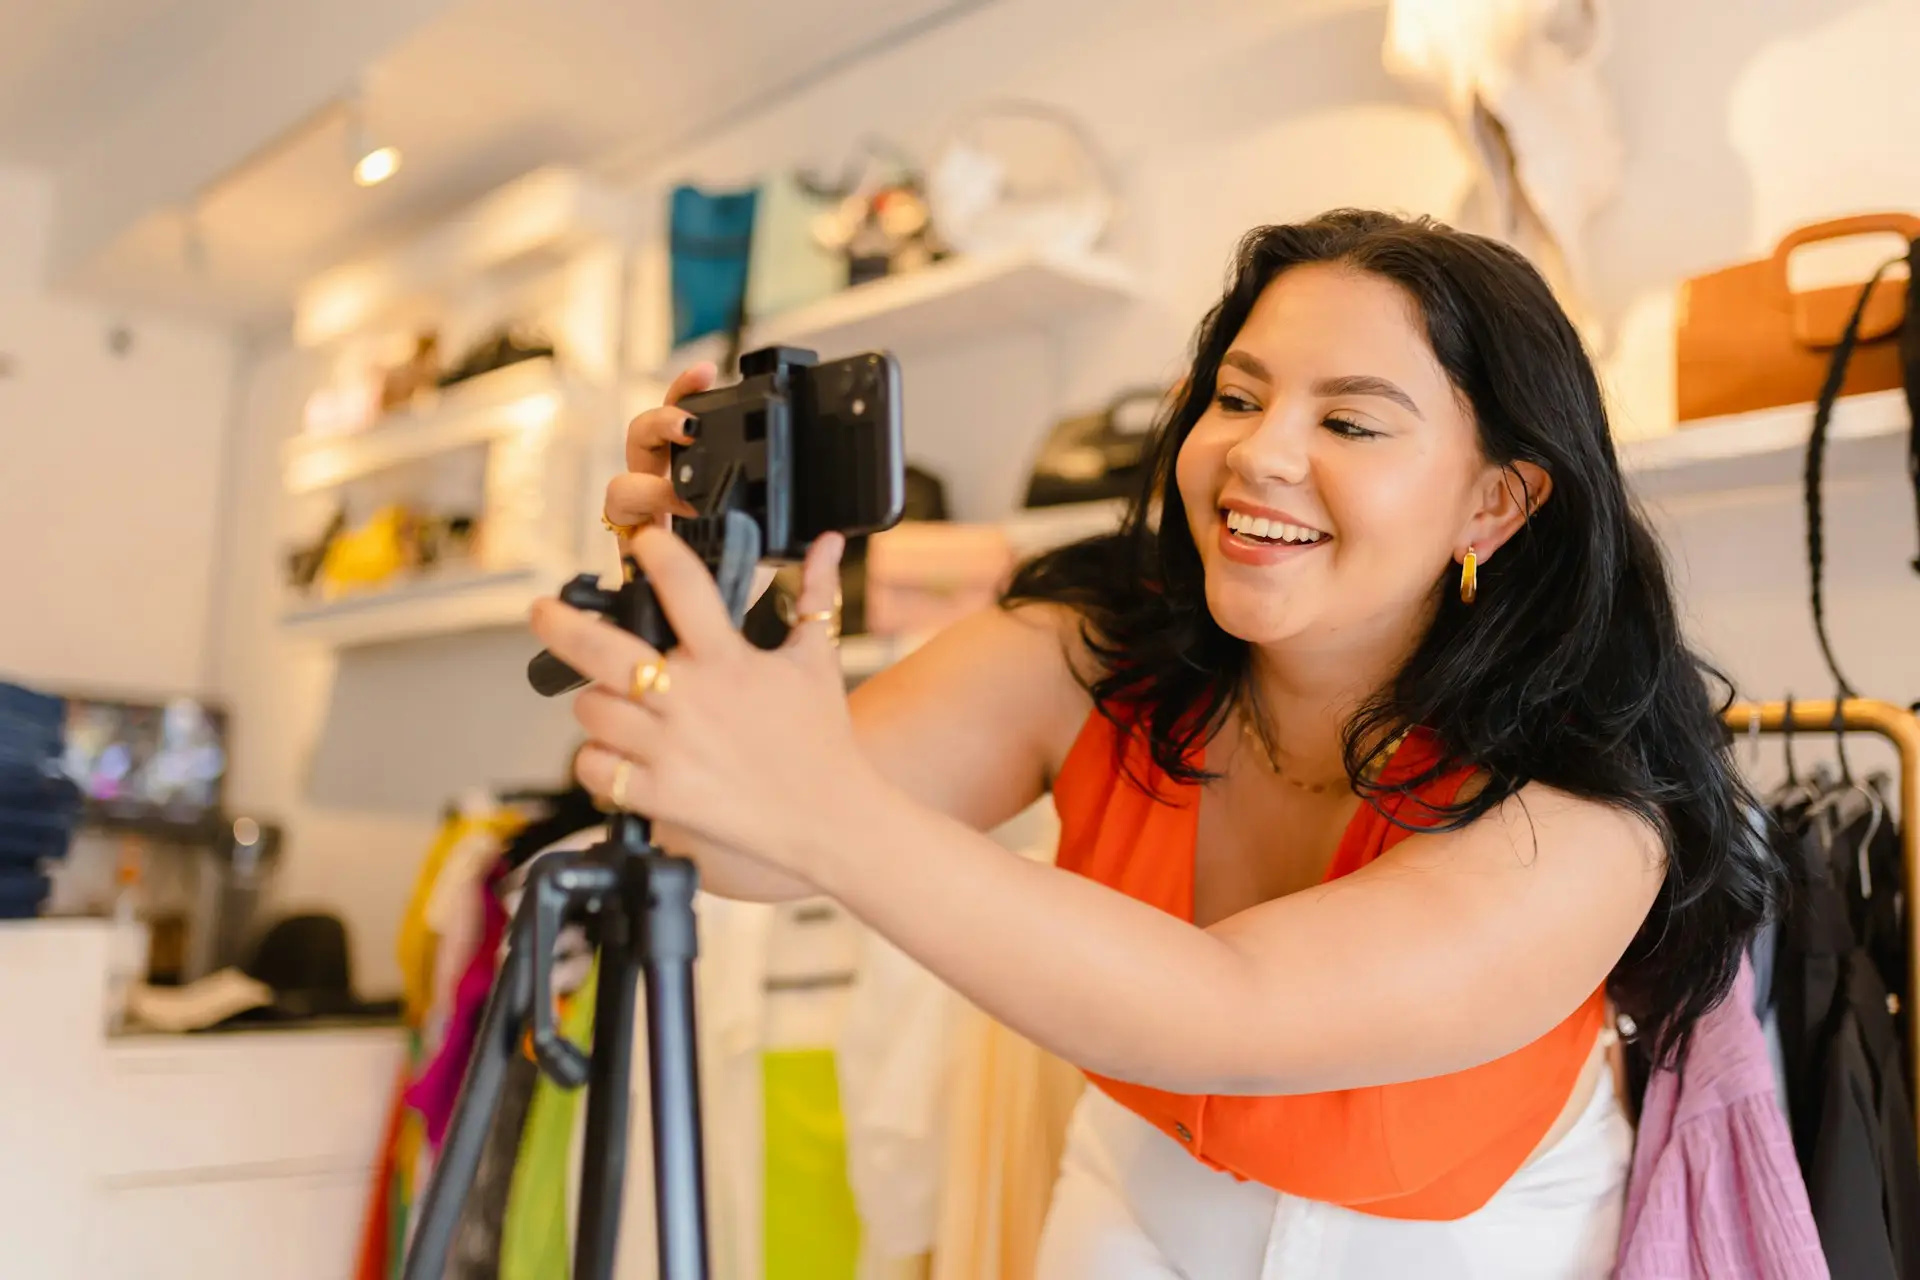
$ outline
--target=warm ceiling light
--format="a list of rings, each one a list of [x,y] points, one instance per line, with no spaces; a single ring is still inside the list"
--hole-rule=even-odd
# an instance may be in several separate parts
[[[392,177],[400,169],[401,155],[398,149],[390,145],[379,147],[367,152],[359,158],[354,167],[353,176],[356,183],[364,187],[375,186]]]

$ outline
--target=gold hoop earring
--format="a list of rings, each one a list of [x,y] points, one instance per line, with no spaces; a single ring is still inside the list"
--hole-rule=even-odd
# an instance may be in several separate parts
[[[1460,598],[1463,603],[1471,605],[1475,601],[1477,594],[1477,555],[1470,544],[1465,552],[1462,562],[1460,582]]]

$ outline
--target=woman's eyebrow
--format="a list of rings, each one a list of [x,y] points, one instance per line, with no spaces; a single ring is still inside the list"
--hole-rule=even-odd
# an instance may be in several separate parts
[[[1347,375],[1316,381],[1312,388],[1314,395],[1322,397],[1351,396],[1373,396],[1383,398],[1398,404],[1418,417],[1423,417],[1418,407],[1410,396],[1396,384],[1387,379],[1372,375]]]
[[[1418,417],[1424,417],[1411,396],[1389,379],[1373,375],[1345,375],[1316,381],[1311,388],[1314,395],[1325,398],[1340,396],[1374,396],[1386,399],[1403,407]],[[1271,385],[1274,379],[1267,365],[1251,353],[1235,348],[1221,358],[1221,366],[1234,368],[1257,381]]]

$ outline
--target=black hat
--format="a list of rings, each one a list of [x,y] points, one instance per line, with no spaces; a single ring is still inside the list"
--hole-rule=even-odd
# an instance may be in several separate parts
[[[354,996],[347,931],[339,917],[328,914],[302,914],[281,919],[265,932],[244,972],[275,991],[275,1011],[286,1018],[348,1016],[366,1012],[366,1006]]]

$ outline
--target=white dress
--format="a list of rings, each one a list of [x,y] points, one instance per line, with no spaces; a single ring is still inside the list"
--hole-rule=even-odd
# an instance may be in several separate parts
[[[1086,1090],[1075,1114],[1042,1242],[1035,1280],[1393,1280],[1604,1280],[1614,1265],[1634,1134],[1605,1076],[1575,1123],[1555,1144],[1523,1168],[1479,1211],[1450,1222],[1382,1218],[1285,1194],[1204,1166],[1181,1146],[1095,1088]]]

